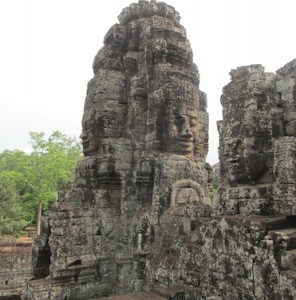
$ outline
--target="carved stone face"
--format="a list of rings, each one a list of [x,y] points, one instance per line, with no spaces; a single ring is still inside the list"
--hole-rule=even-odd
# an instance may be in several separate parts
[[[165,151],[182,155],[193,155],[194,153],[197,136],[198,123],[196,110],[182,109],[179,110],[176,108],[169,112],[167,120],[166,119],[167,123],[165,127],[165,131],[163,135],[164,143],[164,149]]]
[[[268,171],[271,165],[272,149],[272,125],[272,116],[271,109],[274,105],[275,98],[273,97],[274,75],[267,73],[263,73],[264,69],[259,66],[252,66],[248,68],[245,67],[239,70],[247,73],[243,74],[237,74],[237,78],[241,77],[240,80],[234,79],[226,88],[222,97],[225,101],[223,105],[224,114],[223,137],[221,141],[224,145],[223,150],[226,163],[225,167],[228,171],[228,180],[231,185],[242,184],[246,184],[269,183],[271,179]],[[248,89],[248,95],[244,92]]]
[[[121,119],[113,113],[105,114],[107,113],[102,113],[93,109],[89,109],[84,111],[82,123],[82,132],[80,136],[82,140],[83,152],[85,156],[107,154],[104,152],[109,152],[106,148],[106,139],[111,138],[120,138],[122,131],[122,122],[118,119]],[[104,139],[104,147],[102,142]]]
[[[243,153],[243,148],[242,141],[239,139],[232,139],[226,143],[225,152],[224,154],[227,160],[228,166],[228,172],[229,180],[231,184],[240,183],[245,183],[249,181],[248,178],[245,161]]]
[[[82,132],[80,136],[81,140],[82,140],[83,154],[86,156],[102,154],[102,122],[101,118],[96,118],[94,113],[90,115],[87,111],[84,114],[82,122]]]
[[[232,185],[239,184],[245,184],[255,183],[260,181],[265,182],[268,178],[263,178],[265,174],[268,170],[267,163],[268,165],[268,155],[265,148],[271,147],[267,142],[261,139],[255,138],[245,138],[244,140],[238,139],[234,139],[228,142],[226,146],[225,156],[227,157],[228,169],[229,180]]]

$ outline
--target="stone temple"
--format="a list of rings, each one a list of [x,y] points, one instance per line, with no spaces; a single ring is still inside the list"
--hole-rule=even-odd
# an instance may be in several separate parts
[[[296,67],[296,59],[274,73],[266,73],[261,65],[244,66],[231,71],[231,82],[224,87],[221,101],[223,108],[223,121],[218,122],[220,137],[219,153],[222,179],[218,197],[211,199],[211,168],[206,162],[208,147],[208,121],[206,94],[199,89],[199,74],[184,27],[179,23],[180,17],[173,7],[161,2],[141,0],[124,9],[118,18],[120,22],[110,28],[104,39],[104,45],[96,55],[93,65],[94,76],[88,84],[82,121],[82,140],[84,159],[78,163],[74,182],[70,190],[60,192],[58,202],[43,216],[43,229],[33,248],[33,277],[28,284],[24,299],[90,299],[96,290],[110,286],[115,293],[147,292],[145,299],[296,299]]]

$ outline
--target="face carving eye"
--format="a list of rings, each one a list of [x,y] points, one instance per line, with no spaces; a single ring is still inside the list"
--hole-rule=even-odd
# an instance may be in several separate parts
[[[89,124],[84,123],[83,125],[82,123],[82,134],[85,135],[86,135],[87,132],[89,132]]]
[[[191,117],[190,120],[190,126],[192,127],[197,125],[197,118],[195,117]]]
[[[172,124],[170,127],[171,130],[174,131],[178,131],[178,126],[176,124]]]
[[[185,123],[186,121],[185,117],[180,115],[181,114],[176,114],[175,117],[176,123],[177,125],[181,125]]]

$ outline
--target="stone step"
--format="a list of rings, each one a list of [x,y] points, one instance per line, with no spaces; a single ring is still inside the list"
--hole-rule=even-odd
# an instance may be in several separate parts
[[[163,287],[159,287],[152,290],[154,292],[161,296],[166,297],[164,298],[168,299],[179,294],[183,294],[190,293],[195,291],[195,289],[185,285],[181,285],[183,286],[177,286]]]
[[[31,282],[29,282],[31,287],[47,286],[50,286],[52,282],[50,281],[52,280],[48,279],[43,278],[41,279],[33,279],[29,281]]]
[[[277,243],[283,241],[286,243],[287,243],[286,248],[287,250],[292,249],[296,249],[296,228],[291,228],[281,229],[269,231],[268,235]]]
[[[21,300],[21,296],[19,295],[12,295],[14,294],[7,296],[1,296],[1,292],[0,295],[0,299],[3,300]]]
[[[151,291],[147,292],[131,293],[130,294],[116,295],[108,297],[98,298],[101,300],[105,299],[106,300],[164,300],[171,299],[179,295],[182,295],[190,293],[195,291],[194,289],[185,285],[184,286],[180,286],[160,287],[156,288]],[[90,300],[94,300],[96,299],[92,299]]]
[[[168,298],[163,297],[153,292],[141,292],[139,293],[134,293],[114,296],[99,298],[101,300],[167,300]],[[94,300],[95,300],[95,298],[91,299]]]
[[[296,249],[291,249],[293,250],[288,250],[283,252],[281,257],[281,261],[280,264],[282,269],[287,270],[291,270],[296,271]]]

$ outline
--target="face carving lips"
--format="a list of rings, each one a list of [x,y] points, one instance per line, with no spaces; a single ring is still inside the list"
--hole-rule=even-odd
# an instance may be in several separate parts
[[[90,144],[90,141],[87,139],[83,140],[82,139],[82,144],[83,148],[88,148]]]
[[[177,139],[177,143],[181,146],[185,148],[191,147],[193,144],[194,140],[192,134],[189,134],[186,136],[183,135]]]

